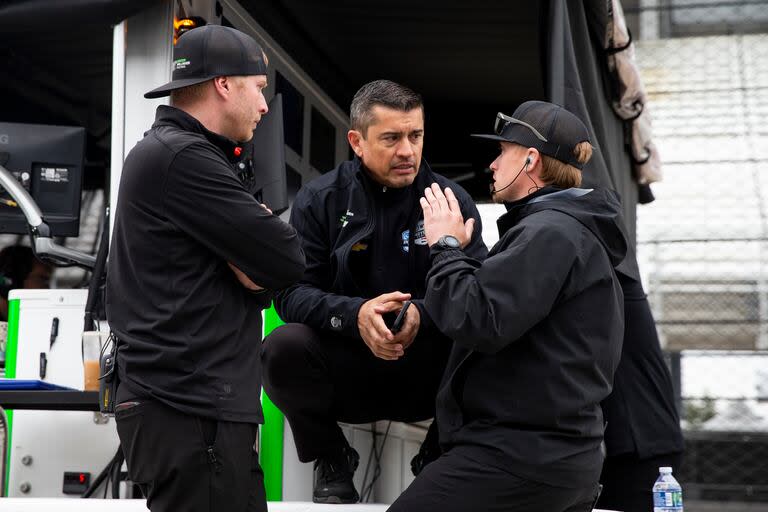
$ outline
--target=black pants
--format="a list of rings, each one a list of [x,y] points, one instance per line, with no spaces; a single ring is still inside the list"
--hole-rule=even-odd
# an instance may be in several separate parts
[[[262,348],[263,386],[270,399],[279,407],[289,421],[300,461],[307,462],[333,452],[347,443],[337,421],[356,424],[384,420],[411,422],[425,420],[434,416],[436,394],[451,346],[450,340],[441,336],[430,338],[418,336],[398,361],[387,361],[375,357],[363,341],[326,334],[321,334],[302,324],[286,324],[273,331],[264,341]]]
[[[584,488],[568,489],[530,481],[476,460],[478,447],[461,446],[450,450],[424,469],[387,511],[392,512],[540,512],[591,512],[597,491],[597,482]]]
[[[613,509],[625,512],[647,512],[653,510],[652,487],[659,474],[658,467],[669,466],[675,471],[679,471],[683,456],[681,452],[654,456],[641,460],[635,455],[621,455],[606,458],[602,469],[601,482],[604,487],[597,508]]]
[[[127,464],[129,476],[141,489],[147,499],[147,505],[152,512],[214,512],[267,512],[263,477],[255,447],[258,426],[254,424],[217,421],[184,414],[158,402],[142,400],[138,406],[118,411],[115,415],[118,433]]]

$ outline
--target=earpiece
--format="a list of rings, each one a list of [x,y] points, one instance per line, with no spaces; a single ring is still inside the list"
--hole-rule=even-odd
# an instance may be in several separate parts
[[[532,156],[530,155],[529,154],[526,158],[524,165],[524,169],[526,174],[528,174],[530,171],[528,167],[532,162]]]
[[[516,182],[518,177],[525,171],[525,177],[533,182],[533,190],[536,191],[540,188],[536,183],[530,176],[531,171],[527,168],[533,161],[533,155],[529,155],[525,157],[525,162],[518,172],[514,179],[502,187],[497,189],[495,182],[491,187],[491,195],[497,194],[503,190],[512,186],[513,183]],[[528,192],[529,194],[532,192]]]

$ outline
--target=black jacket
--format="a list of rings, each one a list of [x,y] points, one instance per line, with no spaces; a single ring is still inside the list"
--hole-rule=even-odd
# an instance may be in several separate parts
[[[377,215],[388,215],[380,200],[374,201],[374,182],[366,176],[359,158],[340,164],[332,171],[310,182],[300,190],[293,205],[290,221],[300,235],[307,262],[305,274],[299,283],[278,294],[274,304],[283,321],[302,323],[319,330],[335,331],[345,336],[359,338],[357,323],[358,309],[370,297],[364,290],[371,276],[355,274],[350,268],[350,254],[354,245],[372,236],[377,230]],[[458,185],[432,171],[423,161],[419,172],[409,191],[408,198],[410,211],[407,268],[390,268],[391,273],[407,273],[404,280],[409,283],[408,289],[398,290],[411,294],[421,314],[420,335],[435,327],[424,309],[422,299],[425,293],[425,277],[429,268],[429,248],[419,240],[423,237],[423,215],[418,200],[425,188],[435,182],[454,191],[459,201],[465,219],[471,217],[476,219],[475,232],[465,252],[481,260],[488,254],[481,236],[480,216],[470,196]]]
[[[658,455],[683,451],[684,443],[678,415],[674,400],[674,393],[670,375],[662,354],[655,323],[646,295],[643,289],[634,249],[628,244],[626,256],[616,268],[624,299],[624,334],[621,357],[614,376],[612,393],[601,403],[606,424],[605,437],[606,452],[609,457],[629,454],[642,459]],[[538,200],[554,200],[558,194],[546,194]],[[624,236],[628,239],[624,229]]]
[[[294,229],[263,209],[235,175],[235,143],[205,129],[198,121],[181,110],[161,105],[152,128],[128,155],[123,168],[108,267],[106,308],[109,324],[120,340],[118,362],[122,396],[151,397],[187,413],[233,421],[260,422],[262,418],[260,399],[261,372],[260,367],[261,308],[269,304],[270,292],[252,293],[242,286],[226,263],[232,262],[255,283],[269,290],[278,290],[295,282],[304,272],[304,256]]]
[[[509,211],[498,220],[500,239],[482,264],[459,250],[434,250],[433,266],[429,273],[425,305],[437,325],[455,341],[437,403],[437,417],[441,444],[447,449],[457,445],[479,445],[486,448],[478,453],[495,454],[485,462],[522,477],[556,486],[575,487],[597,483],[602,463],[603,420],[600,403],[609,393],[620,354],[623,331],[622,293],[613,267],[624,259],[627,245],[620,228],[620,205],[614,194],[598,190],[579,195],[583,190],[546,188],[508,207]],[[559,199],[537,202],[538,197],[557,192]]]

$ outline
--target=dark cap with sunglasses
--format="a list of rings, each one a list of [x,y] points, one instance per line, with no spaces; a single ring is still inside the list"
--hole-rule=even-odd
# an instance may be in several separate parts
[[[585,125],[573,114],[561,107],[551,103],[539,101],[527,101],[519,106],[511,117],[498,112],[495,125],[495,135],[489,134],[471,134],[474,137],[519,144],[526,147],[536,148],[540,153],[554,158],[579,169],[583,168],[583,163],[578,162],[573,152],[576,145],[582,142],[589,142],[589,134]]]

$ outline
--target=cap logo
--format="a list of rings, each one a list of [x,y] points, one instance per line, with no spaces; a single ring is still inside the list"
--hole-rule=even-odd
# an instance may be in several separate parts
[[[174,71],[182,69],[184,69],[190,65],[192,63],[186,58],[178,58],[180,59],[176,59],[173,63],[173,69]]]
[[[196,28],[192,28],[179,37],[179,43],[174,48],[172,57],[168,62],[171,74],[171,81],[144,94],[149,99],[167,96],[174,90],[188,86],[192,83],[202,83],[217,76],[240,76],[267,75],[267,59],[262,49],[253,37],[233,28],[217,25],[206,25]]]

